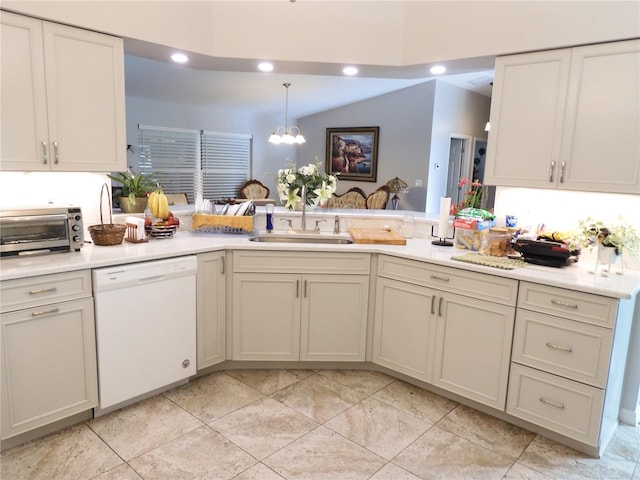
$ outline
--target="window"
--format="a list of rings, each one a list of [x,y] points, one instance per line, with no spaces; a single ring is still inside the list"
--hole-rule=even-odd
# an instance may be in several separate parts
[[[214,200],[227,197],[235,197],[241,185],[250,178],[250,173],[252,154],[252,135],[235,134],[139,125],[138,132],[139,155],[138,160],[138,170],[143,173],[153,173],[166,193],[186,193],[190,203],[194,203],[198,193],[202,193],[203,198]]]

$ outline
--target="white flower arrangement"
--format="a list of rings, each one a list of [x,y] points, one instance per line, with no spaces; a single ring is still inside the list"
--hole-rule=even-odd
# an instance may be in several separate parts
[[[323,204],[332,197],[336,190],[337,184],[337,176],[326,174],[320,168],[320,162],[297,168],[296,165],[289,162],[289,168],[279,170],[277,177],[277,191],[280,199],[286,207],[292,210],[296,208],[302,201],[302,187],[306,185],[306,204],[316,206]]]

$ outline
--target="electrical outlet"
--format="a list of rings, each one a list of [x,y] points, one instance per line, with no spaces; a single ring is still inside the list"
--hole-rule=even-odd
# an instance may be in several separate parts
[[[416,179],[415,182],[415,186],[418,187],[422,187],[423,184],[421,179]]]

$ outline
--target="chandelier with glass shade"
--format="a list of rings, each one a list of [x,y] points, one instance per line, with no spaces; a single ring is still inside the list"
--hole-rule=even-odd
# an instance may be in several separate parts
[[[306,142],[306,141],[300,130],[297,126],[288,126],[288,90],[291,84],[289,83],[282,83],[286,90],[285,105],[285,122],[284,126],[278,126],[271,135],[268,140],[270,143],[277,144],[301,144]]]

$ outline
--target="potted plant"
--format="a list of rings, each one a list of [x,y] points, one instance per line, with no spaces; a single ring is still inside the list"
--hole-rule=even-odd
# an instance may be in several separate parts
[[[144,175],[141,173],[134,174],[130,167],[127,172],[118,172],[114,174],[108,174],[109,178],[122,184],[122,192],[120,196],[120,207],[124,213],[141,213],[145,211],[147,204],[147,200],[148,194],[156,189],[156,181],[149,175]]]
[[[619,260],[623,253],[631,255],[637,255],[640,249],[640,235],[636,229],[622,218],[620,216],[619,223],[605,223],[600,220],[595,220],[588,216],[587,218],[579,220],[579,227],[574,240],[579,246],[592,248],[596,245],[598,256],[596,266],[596,270],[598,264],[608,265],[608,269]]]

